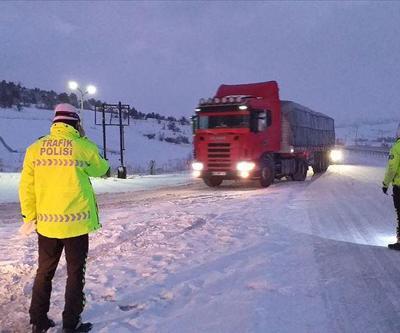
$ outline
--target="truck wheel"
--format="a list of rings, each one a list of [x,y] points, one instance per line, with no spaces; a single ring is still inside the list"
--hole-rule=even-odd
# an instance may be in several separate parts
[[[314,163],[312,166],[313,172],[314,174],[318,174],[322,172],[323,168],[323,156],[321,152],[317,152],[315,153],[314,154]]]
[[[324,156],[321,152],[317,152],[315,153],[314,154],[314,163],[312,166],[314,174],[316,174],[324,172]]]
[[[292,175],[292,179],[296,181],[304,181],[306,178],[308,169],[308,165],[306,161],[302,160],[298,160],[297,163],[297,168],[296,172]]]
[[[328,169],[329,165],[329,159],[327,153],[319,153],[317,158],[315,158],[315,160],[316,164],[312,166],[314,174],[323,173]]]
[[[328,162],[330,162],[329,155],[328,153],[324,153],[322,156],[322,166],[321,171],[323,172],[327,171],[328,168],[330,163]]]
[[[267,187],[271,185],[274,181],[275,177],[275,164],[272,158],[272,157],[269,156],[262,160],[261,165],[260,185],[263,187]]]
[[[208,178],[203,178],[204,183],[208,186],[211,187],[216,187],[222,184],[223,179],[219,177],[210,177]]]

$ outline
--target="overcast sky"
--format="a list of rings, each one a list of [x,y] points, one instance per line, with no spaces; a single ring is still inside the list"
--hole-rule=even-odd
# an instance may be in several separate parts
[[[77,2],[31,2],[11,1],[0,3],[0,79],[21,82],[24,86],[66,91],[66,82],[71,78],[83,84],[92,83],[98,87],[98,98],[111,102],[129,103],[142,112],[156,112],[167,115],[191,115],[200,97],[211,97],[221,83],[233,84],[275,80],[279,82],[281,98],[295,101],[332,116],[339,122],[353,119],[400,117],[400,2],[254,2],[168,1],[156,2]]]

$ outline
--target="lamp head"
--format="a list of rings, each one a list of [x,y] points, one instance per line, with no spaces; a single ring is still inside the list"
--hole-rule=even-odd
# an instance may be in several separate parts
[[[97,88],[93,85],[88,85],[86,89],[87,93],[91,95],[95,94],[97,90]]]
[[[77,82],[75,81],[69,81],[68,84],[69,89],[73,90],[77,90],[79,86]]]

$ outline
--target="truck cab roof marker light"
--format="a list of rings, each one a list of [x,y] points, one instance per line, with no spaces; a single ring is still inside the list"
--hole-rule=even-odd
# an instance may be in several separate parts
[[[243,103],[246,98],[252,97],[252,96],[232,95],[231,96],[227,96],[220,98],[221,97],[205,98],[201,98],[199,101],[199,105],[206,105],[225,104],[239,104]]]

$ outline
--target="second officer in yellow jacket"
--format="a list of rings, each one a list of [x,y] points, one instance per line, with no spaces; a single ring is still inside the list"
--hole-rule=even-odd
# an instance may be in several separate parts
[[[400,124],[396,134],[397,140],[393,146],[390,151],[384,179],[383,182],[382,190],[386,195],[388,188],[392,183],[393,191],[393,201],[397,216],[397,225],[396,234],[397,240],[394,244],[389,244],[388,247],[395,250],[400,250]]]

